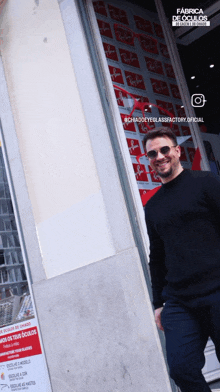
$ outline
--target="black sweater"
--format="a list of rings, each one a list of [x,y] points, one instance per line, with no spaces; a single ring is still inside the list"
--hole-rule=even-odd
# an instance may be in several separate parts
[[[189,304],[193,299],[207,295],[220,288],[220,183],[216,176],[210,172],[184,170],[173,180],[163,185],[154,196],[150,199],[145,208],[146,223],[150,240],[150,266],[153,294],[153,303],[155,308],[162,307],[167,298],[174,297],[183,303]]]

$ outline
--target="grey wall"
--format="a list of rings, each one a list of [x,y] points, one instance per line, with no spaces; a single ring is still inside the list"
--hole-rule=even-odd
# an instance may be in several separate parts
[[[34,290],[38,312],[53,390],[55,392],[67,391],[78,392],[159,392],[170,391],[168,381],[150,309],[150,303],[144,291],[138,266],[139,262],[139,257],[136,249],[123,252],[118,255],[51,279],[47,281],[42,281],[34,285]]]

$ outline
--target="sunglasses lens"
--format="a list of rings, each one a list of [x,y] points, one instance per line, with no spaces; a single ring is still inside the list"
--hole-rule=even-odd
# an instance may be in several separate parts
[[[152,150],[148,152],[147,155],[150,159],[154,159],[157,155],[157,152],[154,150]]]
[[[165,146],[161,148],[160,151],[163,155],[164,153],[164,155],[169,153],[170,151],[170,147],[169,146]]]

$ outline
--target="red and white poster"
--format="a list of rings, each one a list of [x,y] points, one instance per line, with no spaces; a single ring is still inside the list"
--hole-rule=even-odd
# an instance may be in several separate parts
[[[9,391],[37,391],[46,392],[51,391],[49,379],[47,372],[46,365],[39,335],[39,330],[35,319],[29,320],[28,321],[1,328],[0,333],[0,371],[1,375],[0,384],[0,390]]]

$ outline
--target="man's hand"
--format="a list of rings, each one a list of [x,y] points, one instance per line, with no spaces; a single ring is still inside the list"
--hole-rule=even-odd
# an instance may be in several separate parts
[[[157,325],[160,330],[164,331],[163,327],[161,323],[161,313],[163,309],[163,307],[159,307],[161,308],[157,308],[155,311],[155,321]]]

